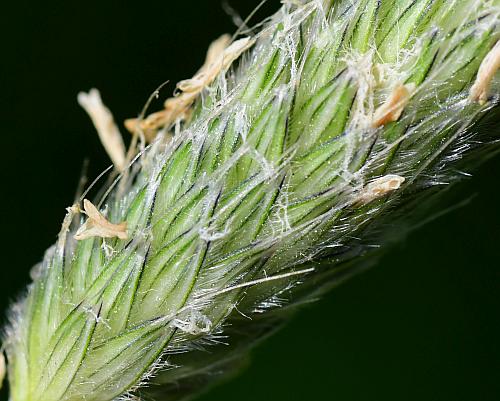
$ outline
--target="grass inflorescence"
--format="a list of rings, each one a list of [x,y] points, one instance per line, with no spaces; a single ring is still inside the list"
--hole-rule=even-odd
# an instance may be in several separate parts
[[[4,340],[8,360],[11,401],[81,400],[104,401],[133,397],[179,399],[194,394],[216,375],[237,366],[244,351],[280,326],[294,306],[312,299],[363,267],[374,240],[381,241],[384,226],[406,216],[411,206],[455,179],[453,168],[474,144],[474,124],[497,104],[499,84],[497,79],[500,0],[358,0],[318,1],[289,1],[254,35],[231,45],[226,36],[213,47],[214,53],[196,77],[179,85],[179,93],[156,115],[128,122],[139,138],[152,140],[136,153],[114,157],[119,163],[117,177],[93,203],[83,199],[70,208],[57,243],[48,250],[24,299],[12,308],[11,323]]]

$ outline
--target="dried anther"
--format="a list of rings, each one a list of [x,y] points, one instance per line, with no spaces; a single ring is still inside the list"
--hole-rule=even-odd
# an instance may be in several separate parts
[[[231,39],[229,35],[224,35],[211,44],[207,53],[205,63],[193,78],[179,82],[176,87],[180,92],[177,96],[170,98],[165,102],[163,110],[152,114],[142,120],[138,119],[129,119],[125,121],[125,126],[131,133],[142,132],[148,142],[152,141],[156,135],[159,129],[170,126],[179,120],[185,120],[189,118],[191,111],[191,107],[202,91],[214,81],[221,72],[225,72],[242,54],[254,44],[255,40],[250,38],[246,38],[235,41],[231,44]]]
[[[122,172],[126,167],[126,149],[120,132],[109,109],[103,103],[98,89],[92,89],[87,93],[82,92],[78,94],[78,101],[81,106],[89,115],[97,131],[101,141],[105,149],[117,170]]]
[[[405,182],[405,178],[397,175],[386,175],[371,182],[365,187],[355,203],[358,205],[365,205],[375,200],[382,198],[391,193],[399,189],[404,182]]]
[[[413,84],[406,85],[398,84],[393,90],[386,102],[375,111],[372,126],[376,128],[383,126],[389,123],[399,120],[415,89],[415,85]]]
[[[476,80],[470,91],[470,99],[483,105],[487,101],[491,83],[496,73],[500,67],[500,41],[498,41],[482,62],[477,75]]]
[[[2,387],[3,381],[5,377],[6,370],[6,366],[5,359],[3,352],[0,352],[0,390]]]
[[[62,251],[64,248],[66,242],[66,238],[67,234],[70,230],[71,225],[75,216],[80,213],[80,209],[78,205],[74,204],[66,209],[67,213],[64,219],[60,232],[58,236],[58,249]]]
[[[88,217],[87,221],[83,224],[77,232],[74,237],[77,240],[83,240],[94,237],[107,238],[118,238],[124,240],[128,238],[127,231],[127,223],[125,222],[118,224],[113,224],[106,219],[90,201],[84,199],[84,210]]]

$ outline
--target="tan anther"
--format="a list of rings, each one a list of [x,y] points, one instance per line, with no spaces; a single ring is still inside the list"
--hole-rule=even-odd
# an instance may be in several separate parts
[[[6,372],[6,365],[5,358],[3,352],[0,352],[0,390],[2,387]]]
[[[128,238],[127,231],[127,223],[125,222],[118,224],[113,224],[106,219],[90,201],[84,199],[84,210],[88,217],[87,221],[83,224],[77,232],[74,237],[77,240],[83,240],[94,237],[107,238],[118,238],[124,240]]]
[[[383,126],[389,123],[399,120],[415,89],[415,84],[404,85],[399,83],[394,89],[384,104],[375,111],[372,126],[376,128]]]
[[[75,216],[80,212],[79,206],[75,204],[67,208],[67,213],[65,217],[60,231],[58,237],[58,248],[59,252],[64,252],[66,241],[67,234],[70,230],[71,225]]]
[[[130,119],[125,120],[124,124],[127,130],[131,133],[141,132],[144,136],[144,138],[148,143],[152,142],[155,138],[159,129],[164,126],[169,125],[170,118],[170,114],[166,109],[152,114],[141,120],[136,118]]]
[[[470,100],[484,105],[487,102],[490,89],[491,83],[496,73],[500,67],[500,41],[498,41],[493,48],[487,55],[482,62],[477,75],[476,80],[470,91]]]
[[[199,94],[205,87],[214,81],[221,71],[225,71],[231,66],[234,61],[240,57],[242,53],[250,47],[255,42],[250,38],[246,38],[238,40],[234,42],[222,50],[222,44],[227,43],[227,38],[225,34],[214,43],[208,53],[205,63],[199,71],[193,78],[179,82],[177,88],[183,92],[195,93]]]
[[[405,182],[405,178],[397,175],[387,175],[373,181],[366,186],[354,204],[361,205],[365,205],[374,201],[382,198],[399,189],[404,182]]]
[[[100,139],[104,147],[115,167],[119,171],[123,171],[126,167],[126,149],[120,132],[109,109],[103,103],[98,89],[92,89],[87,93],[82,92],[78,94],[78,101],[81,106],[88,113],[98,133]]]
[[[176,85],[179,92],[177,96],[167,99],[164,105],[164,110],[154,113],[143,119],[129,119],[125,121],[125,126],[131,133],[135,133],[139,131],[143,132],[146,140],[150,142],[154,139],[159,129],[170,126],[177,121],[184,121],[189,118],[193,104],[202,91],[214,81],[221,72],[227,71],[232,64],[248,49],[255,43],[255,39],[247,38],[241,39],[230,44],[231,39],[229,35],[223,35],[211,44],[207,53],[205,63],[193,78],[181,81]]]

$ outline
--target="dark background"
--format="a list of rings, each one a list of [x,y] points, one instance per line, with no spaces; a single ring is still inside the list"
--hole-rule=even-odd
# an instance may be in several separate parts
[[[491,401],[500,399],[500,265],[498,261],[500,232],[500,157],[483,165],[472,180],[456,189],[457,200],[476,194],[469,204],[429,224],[398,244],[381,262],[379,266],[341,286],[321,302],[304,310],[280,333],[254,351],[252,365],[239,377],[212,390],[199,400],[206,401],[278,401],[282,400],[401,401]],[[21,293],[28,280],[28,270],[40,260],[45,249],[54,242],[67,206],[71,205],[84,158],[91,159],[89,176],[94,177],[109,164],[90,122],[75,100],[78,91],[97,87],[118,121],[137,115],[151,92],[166,79],[172,82],[162,94],[168,97],[178,80],[190,77],[201,64],[208,44],[221,33],[235,31],[232,19],[223,11],[221,0],[161,1],[33,1],[4,2],[0,11],[0,127],[1,131],[0,206],[1,226],[0,304],[2,310]],[[232,6],[245,17],[259,0],[232,0]],[[279,6],[278,0],[269,0],[258,16],[263,17]]]

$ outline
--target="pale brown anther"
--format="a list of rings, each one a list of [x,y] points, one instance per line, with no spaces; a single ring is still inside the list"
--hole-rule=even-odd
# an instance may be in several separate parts
[[[372,126],[378,128],[392,122],[398,121],[409,101],[415,88],[414,84],[405,85],[399,84],[394,89],[384,104],[377,109],[374,114]]]
[[[123,171],[126,167],[126,149],[120,132],[109,109],[103,103],[98,89],[92,89],[87,93],[82,92],[78,94],[78,101],[81,106],[89,115],[98,133],[100,139],[104,147],[115,167],[119,171]]]
[[[160,129],[164,127],[169,127],[177,121],[184,121],[189,118],[193,104],[203,90],[213,82],[221,72],[225,72],[241,55],[245,51],[255,43],[254,39],[248,38],[241,39],[236,41],[231,44],[231,37],[228,35],[224,35],[211,44],[207,53],[205,63],[193,78],[181,81],[177,84],[177,88],[180,92],[177,96],[167,99],[164,105],[164,110],[152,114],[143,119],[129,119],[125,121],[125,127],[132,133],[142,132],[147,142],[152,142]]]
[[[67,234],[70,230],[71,225],[75,216],[80,213],[80,209],[78,205],[74,204],[66,209],[67,213],[65,217],[60,231],[58,237],[58,248],[60,252],[64,252],[66,242]]]
[[[368,184],[362,191],[358,198],[356,199],[355,204],[363,206],[376,200],[382,198],[399,189],[404,182],[405,182],[405,178],[397,175],[386,175],[375,180]]]
[[[118,238],[124,240],[128,238],[127,231],[127,223],[123,222],[119,224],[114,224],[108,221],[90,201],[84,199],[84,210],[88,217],[87,221],[83,224],[77,232],[74,237],[77,240],[83,240],[94,237],[107,238]]]
[[[6,367],[5,358],[3,352],[0,352],[0,390],[2,387],[6,372]]]
[[[484,105],[487,102],[491,84],[496,73],[500,67],[500,41],[498,41],[482,62],[477,75],[476,80],[470,91],[470,100]]]

